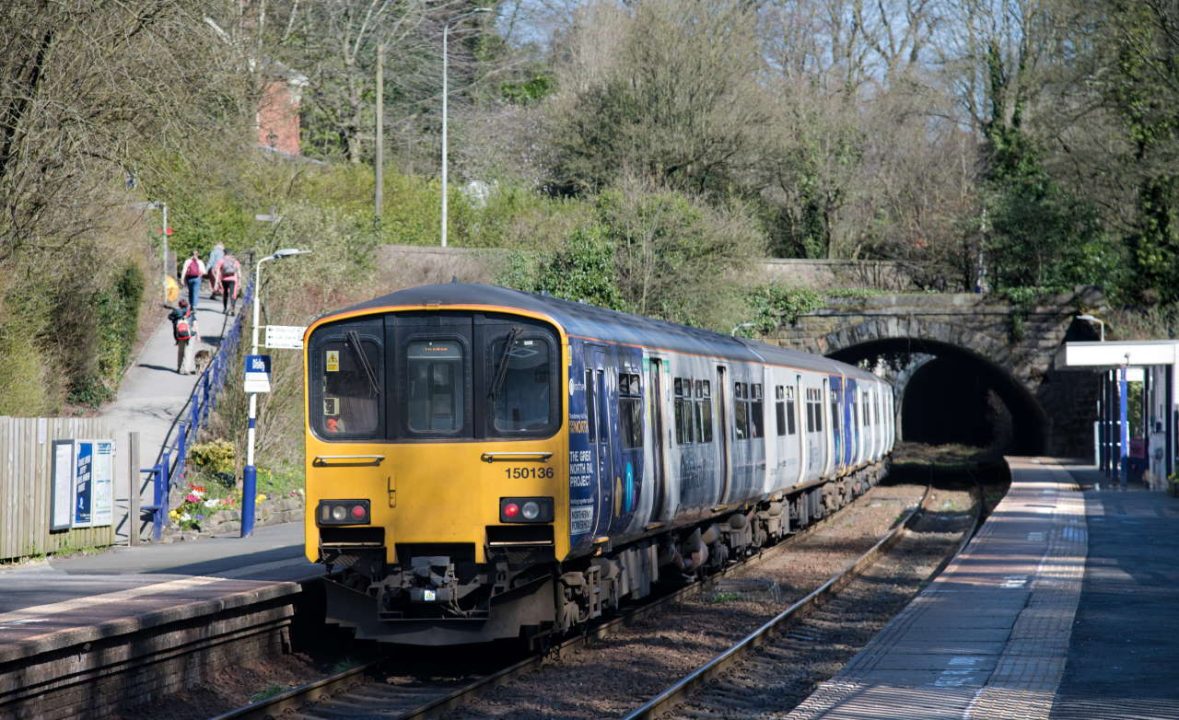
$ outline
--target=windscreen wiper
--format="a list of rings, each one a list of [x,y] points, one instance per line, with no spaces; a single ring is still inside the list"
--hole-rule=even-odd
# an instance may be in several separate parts
[[[379,396],[381,393],[376,374],[363,350],[358,333],[351,329],[347,334],[348,339],[353,348],[359,362],[364,371],[374,395]]]
[[[506,338],[503,352],[500,357],[493,378],[493,382],[488,394],[488,397],[494,402],[498,395],[506,378],[511,353],[516,340],[522,332],[519,327],[513,327],[510,331]]]

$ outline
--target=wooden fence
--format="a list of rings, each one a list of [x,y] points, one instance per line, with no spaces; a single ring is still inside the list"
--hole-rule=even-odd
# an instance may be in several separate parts
[[[126,500],[129,494],[131,470],[128,457],[128,437],[126,432],[113,433],[96,418],[26,418],[0,417],[0,561],[56,552],[67,549],[114,545],[116,527],[128,522]],[[109,439],[115,442],[113,465],[113,520],[110,526],[80,528],[51,532],[51,505],[54,441],[69,439]]]

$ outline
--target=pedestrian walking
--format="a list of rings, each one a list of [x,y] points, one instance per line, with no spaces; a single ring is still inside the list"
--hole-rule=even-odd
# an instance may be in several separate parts
[[[219,264],[225,253],[224,244],[216,243],[211,251],[206,265],[207,269],[206,276],[209,282],[211,290],[210,299],[217,299],[221,291],[219,272]]]
[[[206,272],[205,266],[197,250],[193,250],[191,257],[187,259],[181,269],[181,273],[188,290],[188,305],[193,313],[197,308],[201,282]]]
[[[177,307],[168,314],[173,326],[173,333],[177,348],[177,374],[187,374],[194,372],[191,361],[194,342],[198,339],[195,316],[187,300],[181,297]]]
[[[241,271],[240,263],[233,255],[231,251],[227,251],[222,259],[219,275],[222,288],[223,314],[230,314],[235,313],[237,296],[241,293],[239,279]]]

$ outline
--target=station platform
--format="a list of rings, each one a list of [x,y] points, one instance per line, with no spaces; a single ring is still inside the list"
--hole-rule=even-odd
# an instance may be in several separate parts
[[[259,528],[251,538],[214,538],[171,544],[116,548],[95,555],[34,562],[0,571],[0,718],[100,717],[199,682],[206,672],[290,648],[290,630],[304,584],[321,576],[322,568],[303,559],[303,527],[300,522]]]
[[[1012,488],[965,550],[848,665],[787,716],[790,720],[867,720],[881,717],[931,720],[1179,718],[1179,537],[1179,500],[1132,485],[1126,490],[1108,486],[1092,467],[1069,467],[1047,459],[1009,458]]]

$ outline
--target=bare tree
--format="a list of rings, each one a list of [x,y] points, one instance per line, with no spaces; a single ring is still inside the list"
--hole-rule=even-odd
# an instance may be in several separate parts
[[[217,1],[190,3],[177,0],[72,0],[50,3],[18,0],[5,4],[0,20],[8,33],[0,51],[0,262],[22,246],[55,247],[91,230],[106,203],[123,201],[110,191],[132,181],[142,168],[145,155],[155,148],[179,148],[221,134],[241,120],[247,84],[237,74],[237,61],[202,20],[203,12],[221,9]]]

